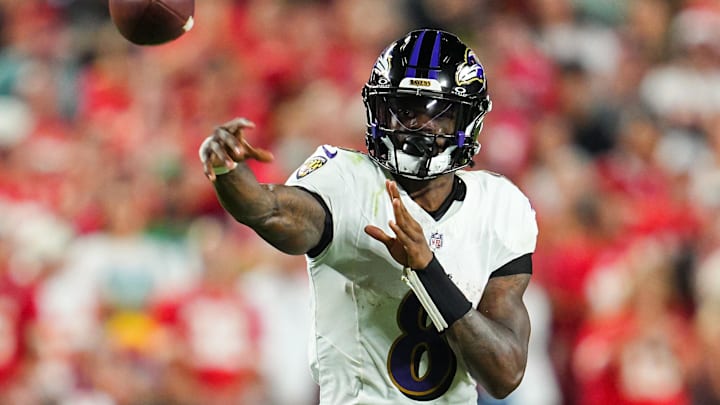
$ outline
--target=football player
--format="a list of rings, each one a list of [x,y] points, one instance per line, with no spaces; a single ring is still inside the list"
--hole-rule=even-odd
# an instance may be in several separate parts
[[[411,32],[382,51],[362,92],[367,112],[366,154],[323,144],[283,184],[259,184],[244,160],[270,161],[271,153],[249,146],[242,133],[254,125],[241,117],[221,125],[203,142],[199,152],[207,176],[213,183],[219,201],[236,220],[248,226],[281,252],[306,255],[311,282],[313,323],[311,371],[319,385],[321,404],[374,404],[429,403],[476,404],[478,384],[495,397],[505,397],[519,385],[526,367],[530,322],[522,297],[530,280],[537,233],[535,214],[525,195],[505,177],[487,171],[465,171],[480,148],[478,138],[486,114],[491,110],[485,73],[475,54],[456,36],[448,32],[424,29]]]

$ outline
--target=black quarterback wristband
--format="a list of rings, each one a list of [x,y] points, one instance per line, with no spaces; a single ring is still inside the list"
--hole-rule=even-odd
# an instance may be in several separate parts
[[[472,308],[472,304],[457,286],[450,278],[434,254],[429,264],[423,269],[414,269],[412,270],[417,276],[432,301],[446,323],[448,327],[469,312]]]

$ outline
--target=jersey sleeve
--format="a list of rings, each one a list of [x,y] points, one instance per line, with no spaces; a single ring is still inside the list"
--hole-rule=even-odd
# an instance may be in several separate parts
[[[352,187],[353,176],[347,173],[347,161],[349,152],[327,145],[322,145],[315,150],[288,178],[284,184],[302,188],[321,198],[333,218],[333,228],[337,227],[338,218],[342,215],[343,207],[347,204],[343,203],[347,197],[347,190]],[[315,252],[318,256],[322,252]]]
[[[501,190],[495,203],[496,211],[493,224],[496,246],[494,246],[493,271],[519,257],[535,251],[538,230],[535,212],[526,196],[521,192],[519,188],[503,177]]]
[[[344,154],[342,150],[328,145],[321,145],[287,178],[285,185],[301,187],[321,196],[332,212],[332,202],[342,195],[343,184],[350,180],[345,173],[343,161],[347,158]]]

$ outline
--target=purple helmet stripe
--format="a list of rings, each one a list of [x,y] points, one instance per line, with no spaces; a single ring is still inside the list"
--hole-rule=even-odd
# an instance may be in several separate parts
[[[439,59],[441,39],[441,33],[437,31],[434,43],[431,56],[430,67],[439,69]],[[429,74],[429,78],[433,79],[437,79],[439,71],[437,70],[430,70]]]
[[[421,48],[425,33],[423,30],[420,34],[417,40],[414,45],[411,56],[406,73],[406,77],[416,77],[417,73],[416,74],[416,70],[413,66],[417,66],[418,61]]]

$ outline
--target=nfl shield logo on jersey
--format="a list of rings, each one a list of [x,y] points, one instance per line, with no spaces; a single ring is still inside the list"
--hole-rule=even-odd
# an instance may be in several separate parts
[[[443,243],[443,235],[437,232],[433,232],[430,237],[429,242],[430,247],[433,251],[438,249],[442,247]]]

